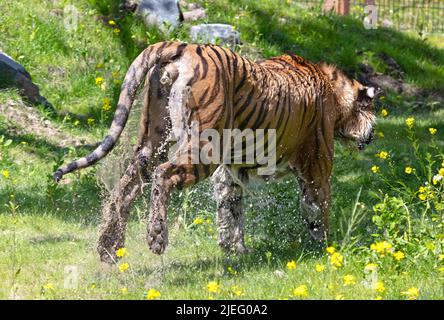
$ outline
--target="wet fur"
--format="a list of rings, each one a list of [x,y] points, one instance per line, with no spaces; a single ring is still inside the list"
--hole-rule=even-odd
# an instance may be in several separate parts
[[[67,173],[92,165],[105,156],[114,146],[124,127],[138,88],[142,81],[146,81],[145,101],[142,113],[138,143],[134,157],[127,170],[105,204],[103,211],[104,218],[98,245],[101,260],[109,262],[115,260],[115,251],[124,245],[124,235],[131,202],[143,192],[143,187],[151,180],[151,205],[147,230],[147,241],[151,250],[158,254],[163,253],[168,244],[167,211],[170,195],[173,190],[191,186],[211,175],[219,165],[192,164],[189,158],[178,152],[174,153],[175,157],[183,157],[176,163],[167,160],[168,144],[173,137],[185,142],[179,144],[179,151],[188,151],[190,147],[184,138],[189,134],[191,121],[199,121],[199,131],[214,129],[221,133],[224,128],[254,129],[265,128],[276,129],[278,146],[277,155],[278,176],[294,174],[300,185],[301,212],[310,233],[317,240],[325,239],[328,233],[328,209],[330,201],[330,179],[333,157],[333,137],[338,137],[355,142],[359,148],[370,141],[374,117],[368,88],[349,78],[334,66],[313,63],[293,54],[280,56],[256,63],[242,57],[230,50],[215,46],[191,45],[173,42],[164,42],[149,47],[133,62],[126,75],[115,116],[108,135],[100,147],[91,154],[57,170],[53,177],[58,181]],[[242,191],[238,183],[257,176],[260,166],[234,165],[222,165],[213,176],[220,228],[219,243],[224,248],[244,252],[243,232]]]

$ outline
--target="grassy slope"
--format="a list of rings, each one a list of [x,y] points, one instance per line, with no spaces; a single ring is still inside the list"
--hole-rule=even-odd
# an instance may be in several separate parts
[[[244,298],[287,298],[295,286],[305,283],[310,289],[310,298],[334,298],[341,294],[346,298],[374,298],[376,294],[359,282],[364,278],[363,267],[369,260],[358,252],[346,254],[346,268],[337,271],[327,268],[321,275],[314,270],[314,264],[327,264],[327,257],[312,250],[298,217],[295,183],[291,180],[264,188],[247,199],[248,227],[247,241],[255,252],[243,258],[226,257],[218,250],[215,238],[216,224],[194,226],[192,222],[195,215],[205,216],[214,221],[214,206],[206,185],[174,196],[170,214],[171,242],[167,253],[162,259],[149,253],[144,242],[145,222],[140,218],[146,207],[141,202],[136,206],[128,234],[128,243],[130,271],[122,274],[115,268],[109,268],[98,263],[94,247],[100,215],[100,197],[102,190],[97,186],[93,169],[71,177],[72,182],[55,190],[48,186],[48,177],[60,156],[70,151],[58,148],[32,136],[15,136],[6,132],[4,118],[0,117],[0,134],[12,139],[12,144],[2,151],[2,167],[10,172],[10,179],[0,179],[0,202],[5,203],[11,194],[15,194],[18,218],[13,220],[10,209],[0,208],[0,275],[3,279],[0,292],[0,298],[10,298],[13,278],[16,282],[16,297],[24,298],[142,298],[146,289],[155,288],[161,291],[163,298],[207,298],[206,283],[212,280],[220,281],[223,289],[219,297],[231,298],[230,286],[238,284],[245,292]],[[115,101],[124,72],[131,61],[144,46],[163,39],[155,30],[147,31],[130,17],[121,18],[113,1],[74,1],[81,14],[77,33],[68,33],[63,26],[63,20],[59,13],[65,2],[54,5],[52,1],[26,1],[0,3],[0,10],[10,14],[0,16],[0,47],[22,63],[29,70],[47,98],[60,110],[95,118],[96,124],[89,126],[83,120],[77,125],[70,119],[51,119],[68,131],[87,133],[99,140],[109,123],[110,116],[102,111],[103,97]],[[405,69],[407,81],[425,89],[441,90],[444,82],[444,52],[429,42],[389,30],[366,31],[358,21],[333,17],[320,17],[314,13],[273,1],[235,1],[220,0],[206,2],[210,22],[230,22],[240,30],[244,44],[239,51],[252,57],[275,55],[289,49],[315,61],[324,60],[334,63],[352,73],[356,71],[358,62],[368,62],[381,72],[386,68],[374,55],[381,51],[387,52]],[[378,131],[384,132],[386,138],[378,140],[363,153],[354,154],[338,146],[333,183],[334,194],[332,210],[332,240],[340,241],[345,234],[340,221],[347,221],[359,188],[363,188],[360,201],[366,204],[364,219],[353,235],[355,240],[367,245],[372,241],[371,208],[376,201],[369,192],[383,187],[370,173],[369,168],[375,162],[374,153],[387,149],[402,165],[397,169],[400,173],[411,160],[404,134],[404,120],[407,115],[415,114],[420,141],[428,141],[427,127],[433,126],[439,130],[442,139],[444,113],[442,108],[432,108],[426,103],[414,109],[410,100],[390,93],[383,104],[392,115],[378,123]],[[387,265],[380,275],[387,287],[386,298],[402,298],[400,292],[412,286],[420,287],[423,298],[442,299],[442,288],[437,282],[434,258],[417,261],[409,255],[402,263],[402,268]],[[68,265],[79,266],[80,282],[77,290],[64,290],[64,268]],[[358,279],[358,284],[349,288],[342,285],[342,276],[353,273]],[[287,261],[293,259],[300,263],[296,271],[281,273]],[[116,21],[121,31],[117,33],[97,16],[105,16]],[[188,25],[171,37],[186,40]],[[95,84],[96,77],[104,77],[107,85],[104,91]],[[11,97],[19,99],[14,93],[0,93],[1,104]],[[85,154],[86,150],[71,150],[70,157]],[[238,274],[227,272],[227,266],[233,267]],[[54,285],[55,290],[42,287],[49,283]],[[126,295],[119,291],[124,287],[129,290]],[[433,39],[442,45],[442,37]],[[19,20],[24,29],[16,26]]]

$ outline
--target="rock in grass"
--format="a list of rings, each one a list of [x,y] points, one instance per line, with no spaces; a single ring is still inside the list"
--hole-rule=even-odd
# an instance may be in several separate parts
[[[223,45],[233,45],[240,44],[240,33],[235,30],[233,26],[226,24],[201,24],[192,27],[190,33],[191,39],[195,42],[216,44],[217,43]]]
[[[183,20],[183,15],[180,9],[179,5],[178,0],[141,0],[137,8],[136,12],[144,18],[146,24],[150,26],[154,25],[161,29],[162,31],[167,32],[178,26]]]
[[[31,75],[27,72],[25,68],[14,60],[4,52],[0,51],[0,89],[9,88],[18,88],[20,94],[34,104],[41,104],[50,110],[54,111],[52,106],[45,98],[40,95],[39,91],[39,87],[32,82]]]

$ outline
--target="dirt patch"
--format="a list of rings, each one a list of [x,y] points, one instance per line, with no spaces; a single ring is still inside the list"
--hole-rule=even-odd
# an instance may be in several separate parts
[[[42,116],[42,115],[38,110],[26,106],[23,102],[8,100],[5,104],[0,104],[0,114],[6,119],[7,131],[15,135],[19,135],[30,134],[47,141],[55,145],[63,148],[71,146],[77,147],[84,146],[93,146],[97,143],[86,137],[80,137],[71,135],[55,127],[51,121]]]
[[[382,90],[383,92],[392,91],[417,100],[420,101],[433,99],[444,106],[444,92],[440,91],[435,91],[425,90],[417,87],[404,81],[405,72],[397,62],[396,60],[385,53],[381,52],[376,55],[387,67],[387,73],[382,73],[376,72],[370,65],[363,63],[359,65],[358,80],[364,84],[376,87]]]

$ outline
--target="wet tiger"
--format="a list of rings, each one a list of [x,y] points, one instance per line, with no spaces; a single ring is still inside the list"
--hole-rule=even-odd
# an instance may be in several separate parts
[[[214,192],[218,207],[219,243],[224,248],[244,252],[242,198],[241,183],[257,177],[262,165],[257,162],[246,164],[195,163],[189,159],[193,147],[188,139],[180,139],[189,136],[191,123],[197,123],[199,134],[210,128],[223,136],[226,129],[274,130],[276,169],[275,174],[266,176],[266,179],[294,173],[300,187],[301,213],[313,239],[324,240],[328,233],[328,209],[330,201],[330,178],[332,169],[334,138],[355,142],[360,150],[372,140],[374,117],[372,102],[375,91],[351,79],[335,67],[323,63],[314,64],[292,53],[256,62],[247,59],[229,49],[213,45],[202,45],[173,42],[162,42],[148,47],[132,63],[124,79],[115,115],[107,136],[94,152],[59,169],[53,175],[58,182],[63,175],[92,165],[107,155],[115,145],[124,128],[139,86],[145,79],[144,104],[142,111],[136,151],[128,167],[103,207],[103,222],[97,249],[103,261],[112,261],[117,249],[124,246],[125,232],[130,205],[137,196],[141,194],[146,183],[151,182],[151,202],[147,232],[147,242],[153,253],[162,254],[168,245],[167,210],[171,192],[175,189],[191,186],[213,174]],[[172,155],[168,156],[168,141],[175,137],[182,141]],[[198,149],[202,150],[210,141],[198,142]],[[264,137],[263,141],[268,145],[269,139]]]

